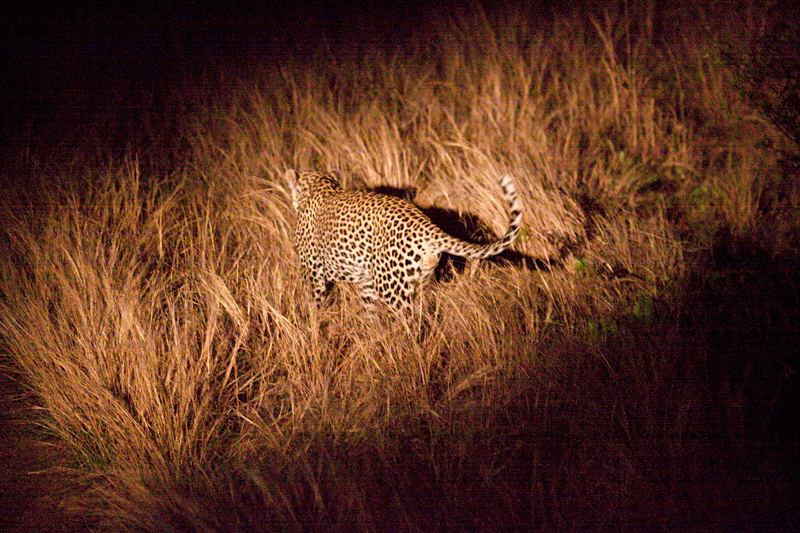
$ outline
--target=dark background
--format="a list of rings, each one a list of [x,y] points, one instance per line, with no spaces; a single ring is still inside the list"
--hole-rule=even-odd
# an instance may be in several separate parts
[[[193,71],[215,68],[237,69],[262,61],[279,61],[288,54],[312,54],[324,41],[337,48],[346,43],[399,40],[424,18],[422,3],[347,2],[188,2],[184,5],[154,2],[118,3],[110,2],[55,3],[34,1],[13,3],[3,10],[2,42],[4,79],[2,83],[4,96],[13,96],[11,104],[41,103],[56,104],[65,97],[106,98],[111,89],[104,84],[120,80],[153,84],[169,83],[171,77]]]
[[[57,2],[13,0],[3,6],[0,32],[0,92],[3,174],[23,176],[33,157],[41,158],[91,128],[109,130],[98,134],[113,157],[140,150],[142,122],[163,116],[167,130],[193,98],[205,97],[207,102],[259,69],[290,61],[316,61],[358,53],[371,45],[392,51],[406,43],[413,32],[446,10],[445,3],[360,1],[352,2],[311,1],[289,2],[197,2],[175,3],[153,2]]]

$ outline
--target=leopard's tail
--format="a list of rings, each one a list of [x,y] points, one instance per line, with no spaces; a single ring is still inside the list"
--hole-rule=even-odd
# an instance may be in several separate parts
[[[479,259],[491,257],[502,252],[512,244],[517,237],[521,228],[523,211],[513,179],[509,174],[504,174],[499,177],[499,183],[503,191],[505,199],[509,207],[510,223],[506,233],[499,239],[493,243],[484,245],[471,243],[454,238],[449,239],[443,247],[443,251],[461,257]]]

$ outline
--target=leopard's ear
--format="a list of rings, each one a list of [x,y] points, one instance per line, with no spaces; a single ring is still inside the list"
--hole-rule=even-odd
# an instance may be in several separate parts
[[[297,198],[297,187],[298,177],[297,172],[293,169],[289,169],[285,171],[283,178],[284,183],[288,186],[292,202],[296,204]]]

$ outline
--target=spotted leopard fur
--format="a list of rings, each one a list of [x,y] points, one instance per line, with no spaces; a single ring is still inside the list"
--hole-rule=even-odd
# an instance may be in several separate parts
[[[510,211],[510,224],[505,234],[495,242],[485,245],[469,243],[446,234],[414,205],[402,199],[371,192],[343,190],[333,175],[315,172],[297,173],[290,169],[285,177],[292,188],[293,206],[297,215],[296,244],[303,276],[311,282],[315,299],[321,302],[331,282],[348,282],[354,284],[363,298],[371,303],[382,301],[396,311],[409,311],[417,288],[431,277],[443,252],[466,258],[487,258],[503,252],[515,239],[521,227],[522,209],[513,179],[507,174],[500,176],[499,182]]]

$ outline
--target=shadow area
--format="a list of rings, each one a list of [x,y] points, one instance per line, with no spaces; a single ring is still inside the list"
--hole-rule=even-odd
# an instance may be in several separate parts
[[[7,362],[0,359],[2,366],[0,370],[0,514],[4,522],[3,531],[16,532],[66,533],[86,530],[87,524],[76,514],[68,511],[62,504],[62,497],[74,486],[74,480],[61,473],[66,461],[66,456],[55,439],[45,437],[36,429],[39,424],[34,408],[34,400],[18,378],[7,370]]]

